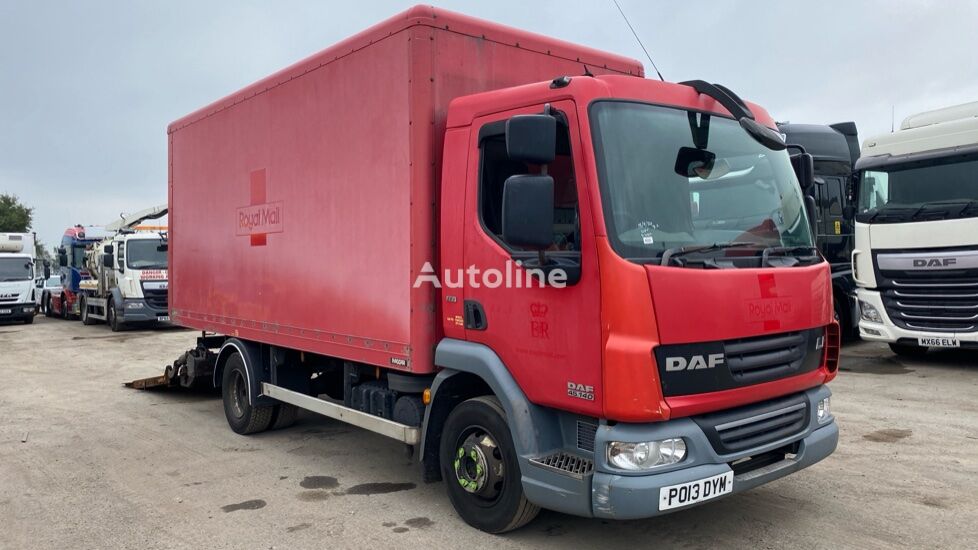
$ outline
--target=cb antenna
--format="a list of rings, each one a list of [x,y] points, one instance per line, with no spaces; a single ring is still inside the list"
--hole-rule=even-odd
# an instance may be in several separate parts
[[[658,69],[651,56],[626,16],[619,3],[618,0],[612,0],[635,38],[644,52],[661,81],[665,81],[661,73]]]

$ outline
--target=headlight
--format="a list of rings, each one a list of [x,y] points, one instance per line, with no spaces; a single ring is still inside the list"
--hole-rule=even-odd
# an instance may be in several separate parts
[[[127,309],[140,309],[144,307],[144,304],[141,302],[129,302],[125,305]]]
[[[872,305],[864,301],[860,300],[859,303],[860,315],[861,319],[875,323],[883,323],[882,317],[878,310]]]
[[[817,405],[817,422],[822,425],[831,419],[830,402],[830,397],[826,397],[819,401]]]
[[[636,443],[624,442],[609,442],[607,450],[608,462],[619,469],[635,471],[645,470],[677,463],[683,460],[686,455],[686,444],[682,438],[672,438],[659,441],[640,442]]]

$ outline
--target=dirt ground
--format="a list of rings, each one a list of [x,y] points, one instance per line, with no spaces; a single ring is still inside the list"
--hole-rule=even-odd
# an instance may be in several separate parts
[[[33,326],[0,325],[0,369],[6,382],[0,386],[0,548],[382,548],[657,547],[807,548],[978,547],[978,353],[937,352],[922,360],[897,359],[885,346],[862,343],[845,347],[841,374],[833,383],[833,408],[842,432],[838,452],[818,465],[755,490],[683,512],[643,521],[608,522],[545,512],[522,531],[495,537],[469,528],[454,515],[441,484],[424,484],[400,444],[326,418],[304,415],[293,428],[246,437],[234,434],[226,425],[220,400],[214,396],[142,392],[123,388],[122,381],[159,374],[163,365],[191,346],[196,333],[180,330],[110,332],[106,327],[39,318]]]

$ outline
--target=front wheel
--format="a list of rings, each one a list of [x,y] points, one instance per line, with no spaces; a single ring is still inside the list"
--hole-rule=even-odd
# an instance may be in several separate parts
[[[541,509],[526,499],[522,486],[518,459],[504,412],[498,400],[490,395],[464,401],[453,410],[446,421],[442,435],[440,451],[440,463],[449,498],[460,517],[471,526],[489,533],[501,533],[517,529],[535,518]]]
[[[122,330],[124,325],[119,319],[114,305],[114,301],[111,297],[106,304],[106,320],[108,324],[113,332],[118,332]]]
[[[890,343],[889,346],[892,351],[897,355],[911,358],[919,358],[924,357],[927,353],[929,348],[910,344],[900,344]]]
[[[83,295],[80,299],[80,316],[81,320],[84,325],[94,325],[96,320],[89,315],[87,300]]]
[[[225,413],[229,425],[234,432],[243,435],[256,433],[267,430],[272,422],[274,406],[253,406],[249,403],[248,390],[248,376],[241,354],[235,353],[226,361],[222,378],[222,395]]]

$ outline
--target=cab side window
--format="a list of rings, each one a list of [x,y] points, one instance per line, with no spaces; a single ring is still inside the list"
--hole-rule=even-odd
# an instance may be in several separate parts
[[[120,242],[117,247],[116,269],[123,267],[123,265],[125,254],[125,243]]]
[[[491,123],[483,128],[483,136],[480,143],[480,167],[479,206],[482,223],[486,231],[507,248],[517,251],[521,248],[504,242],[502,238],[502,202],[504,183],[508,177],[521,174],[540,174],[541,167],[510,160],[506,152],[504,124]],[[557,146],[555,159],[548,167],[548,173],[554,180],[554,214],[553,243],[548,251],[580,251],[578,196],[570,145],[569,133],[566,123],[557,122]]]

